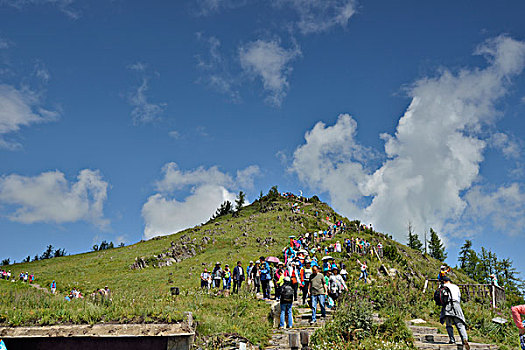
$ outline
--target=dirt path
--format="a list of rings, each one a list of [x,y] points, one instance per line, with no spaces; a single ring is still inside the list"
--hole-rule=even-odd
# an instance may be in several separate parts
[[[43,291],[46,293],[50,293],[50,291],[46,288],[42,287],[38,284],[34,283],[30,283],[32,284],[28,284],[32,287]]]

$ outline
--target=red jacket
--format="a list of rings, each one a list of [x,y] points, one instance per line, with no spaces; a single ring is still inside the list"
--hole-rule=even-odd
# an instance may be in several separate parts
[[[516,325],[519,329],[523,329],[525,328],[522,322],[521,315],[525,315],[525,305],[519,305],[511,308],[513,319]]]

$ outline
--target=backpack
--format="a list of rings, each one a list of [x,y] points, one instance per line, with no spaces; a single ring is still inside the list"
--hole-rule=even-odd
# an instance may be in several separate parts
[[[285,304],[289,303],[293,303],[294,295],[294,291],[292,287],[288,285],[285,285],[282,291],[280,299],[282,301],[280,302]]]
[[[437,306],[445,306],[452,301],[451,294],[451,293],[448,287],[444,286],[439,286],[434,293],[434,300]]]

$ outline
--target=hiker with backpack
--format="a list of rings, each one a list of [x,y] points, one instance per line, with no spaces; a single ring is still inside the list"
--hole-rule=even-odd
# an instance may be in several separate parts
[[[513,320],[514,320],[515,324],[519,330],[519,334],[520,344],[522,350],[525,350],[525,320],[522,321],[521,315],[525,315],[525,305],[518,305],[511,308]]]
[[[442,324],[446,323],[446,328],[449,338],[449,344],[455,344],[454,334],[452,325],[455,325],[460,335],[465,350],[470,350],[470,346],[468,342],[468,336],[466,330],[466,321],[460,304],[461,294],[459,287],[451,282],[451,280],[447,275],[441,278],[443,283],[435,292],[434,297],[436,304],[442,307],[440,317],[440,323]]]
[[[291,285],[291,279],[288,277],[284,277],[284,283],[281,294],[280,299],[280,321],[279,328],[285,328],[285,320],[287,320],[288,328],[292,328],[293,324],[293,320],[292,307],[294,295],[294,291]]]

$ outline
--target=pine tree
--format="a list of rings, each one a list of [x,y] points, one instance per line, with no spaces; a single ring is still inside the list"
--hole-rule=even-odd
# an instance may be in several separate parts
[[[411,248],[420,252],[422,252],[423,246],[423,244],[420,240],[417,234],[413,232],[413,228],[410,222],[408,225],[408,246]]]
[[[430,229],[429,255],[438,260],[443,261],[446,259],[447,255],[445,251],[445,248],[441,240],[436,232],[431,228]]]
[[[245,193],[242,191],[240,191],[238,195],[236,200],[235,201],[236,205],[235,210],[238,212],[240,212],[242,209],[245,203]]]
[[[472,250],[472,241],[466,239],[464,244],[461,248],[458,259],[460,263],[460,268],[464,270],[466,269],[467,263],[469,259],[469,256]]]
[[[225,215],[233,213],[233,209],[232,204],[230,201],[226,201],[221,204],[221,205],[216,211],[212,219],[215,219]]]
[[[53,246],[49,244],[45,252],[41,255],[40,260],[49,259],[53,257]]]

